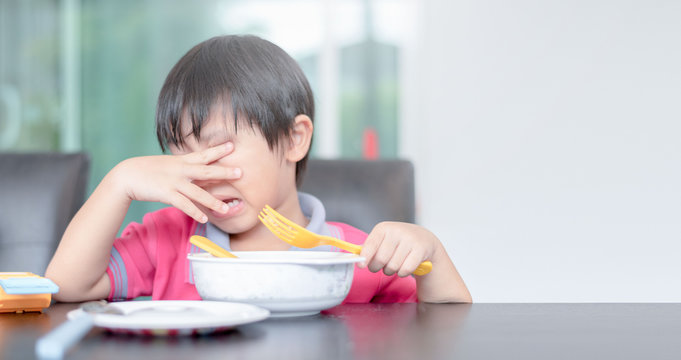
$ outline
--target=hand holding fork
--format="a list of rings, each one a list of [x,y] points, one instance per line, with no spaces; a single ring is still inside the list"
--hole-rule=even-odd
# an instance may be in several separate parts
[[[355,254],[361,254],[362,246],[357,245],[340,240],[332,237],[316,234],[293,222],[277,212],[268,205],[260,212],[258,218],[271,232],[282,240],[294,246],[302,248],[311,248],[323,245],[331,245]],[[431,272],[433,264],[429,261],[425,261],[420,263],[413,273],[416,275],[424,275]],[[407,255],[403,260],[407,261],[408,253]],[[405,276],[409,274],[399,274]]]

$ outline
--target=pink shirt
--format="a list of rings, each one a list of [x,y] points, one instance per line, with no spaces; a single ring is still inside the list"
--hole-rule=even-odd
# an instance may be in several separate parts
[[[140,296],[150,296],[155,300],[201,300],[193,282],[190,263],[186,254],[203,251],[189,243],[190,235],[206,235],[206,225],[198,223],[177,209],[169,207],[145,215],[142,224],[132,223],[126,227],[120,238],[115,240],[107,273],[111,282],[111,291],[108,298],[111,301],[131,299]],[[375,302],[384,303],[417,301],[416,285],[413,277],[386,276],[381,272],[375,273],[355,267],[353,282],[349,293],[343,303],[362,303]],[[331,236],[356,244],[362,244],[368,235],[362,231],[342,223],[324,222]]]

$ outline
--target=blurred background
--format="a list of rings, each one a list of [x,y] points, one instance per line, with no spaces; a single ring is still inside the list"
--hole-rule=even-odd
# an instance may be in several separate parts
[[[399,53],[414,22],[410,16],[415,5],[414,1],[234,1],[226,0],[176,1],[155,0],[133,1],[30,0],[26,1],[2,0],[0,4],[2,113],[0,148],[22,151],[87,151],[92,157],[91,190],[116,163],[128,157],[160,153],[154,130],[154,119],[157,97],[166,75],[183,54],[196,44],[215,35],[241,33],[256,34],[281,46],[299,62],[314,89],[318,111],[313,156],[332,157],[397,157],[399,69]],[[139,221],[144,213],[157,208],[160,204],[134,203],[127,220]]]
[[[440,237],[478,302],[594,302],[681,301],[681,261],[681,98],[681,3],[673,0],[480,1],[408,0],[135,0],[0,0],[0,152],[85,151],[92,157],[89,192],[115,164],[128,157],[160,153],[153,127],[156,98],[169,68],[192,46],[217,34],[254,33],[279,45],[299,62],[315,91],[317,111],[313,158],[404,158],[414,162],[416,173],[417,221]],[[143,213],[157,209],[160,204],[134,203],[125,222],[140,221]]]

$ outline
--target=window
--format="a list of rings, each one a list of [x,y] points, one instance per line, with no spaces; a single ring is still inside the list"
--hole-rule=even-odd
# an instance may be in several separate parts
[[[170,68],[192,46],[212,36],[230,33],[252,33],[278,44],[298,61],[308,77],[316,97],[315,139],[311,156],[326,157],[395,157],[398,153],[398,102],[400,81],[399,70],[403,42],[413,20],[410,16],[417,3],[413,0],[352,0],[348,1],[276,0],[215,0],[187,1],[171,0],[115,1],[96,0],[26,1],[0,0],[0,93],[2,100],[0,107],[0,148],[22,151],[43,150],[84,150],[92,155],[91,191],[115,164],[128,157],[160,153],[154,130],[154,118],[157,95]],[[134,203],[124,223],[140,221],[143,214],[164,206],[160,204]]]

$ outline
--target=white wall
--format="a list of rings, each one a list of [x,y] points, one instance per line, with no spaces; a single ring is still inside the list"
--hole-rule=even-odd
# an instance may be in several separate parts
[[[416,163],[420,223],[433,230],[444,242],[477,302],[681,302],[681,2],[674,0],[661,1],[573,0],[569,1],[495,0],[443,1],[423,1],[422,25],[416,50],[406,56],[402,140],[403,155]]]

